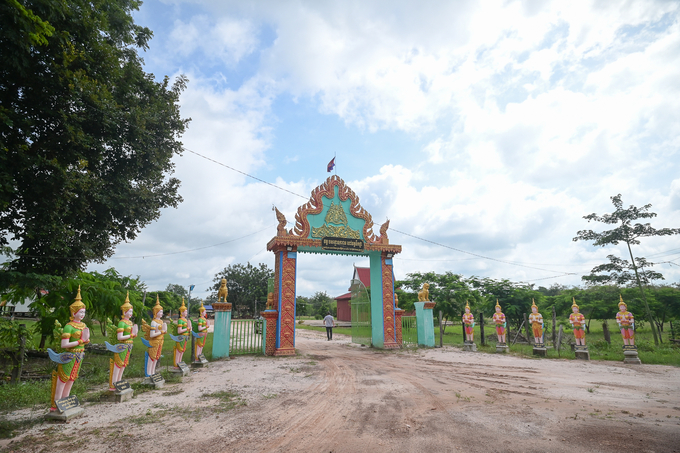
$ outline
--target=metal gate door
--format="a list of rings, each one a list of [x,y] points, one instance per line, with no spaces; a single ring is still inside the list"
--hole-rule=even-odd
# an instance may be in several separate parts
[[[249,354],[253,354],[262,353],[262,347],[264,324],[264,320],[260,319],[239,319],[231,321],[230,344],[230,355]]]
[[[372,344],[371,308],[370,300],[370,296],[366,287],[358,279],[352,281],[351,292],[352,290],[351,307],[351,322],[352,342],[369,346]]]
[[[417,337],[417,327],[416,316],[402,316],[402,344],[407,345],[417,345],[418,340]]]

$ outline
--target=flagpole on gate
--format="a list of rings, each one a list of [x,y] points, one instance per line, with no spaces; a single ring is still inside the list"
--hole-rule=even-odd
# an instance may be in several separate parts
[[[337,168],[335,164],[334,167],[335,174],[337,177]],[[334,161],[335,163],[336,154],[334,151]]]

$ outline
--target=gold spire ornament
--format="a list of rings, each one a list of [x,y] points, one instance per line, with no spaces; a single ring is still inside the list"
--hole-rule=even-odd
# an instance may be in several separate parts
[[[126,295],[126,298],[123,305],[120,307],[123,314],[127,312],[129,310],[133,308],[133,307],[130,302],[129,297],[129,290]]]
[[[74,315],[80,310],[86,308],[85,304],[82,302],[81,291],[80,285],[79,284],[77,294],[74,303],[70,305],[69,309],[71,314],[70,319],[72,322],[74,319]]]
[[[470,307],[468,302],[466,299],[466,304],[465,309],[470,310]]]
[[[155,319],[159,311],[163,310],[163,307],[160,305],[159,296],[157,293],[157,300],[155,305],[152,310]]]
[[[495,307],[497,308],[501,308],[501,305],[500,307],[499,303],[498,299],[497,299]]]
[[[182,298],[182,303],[179,309],[179,311],[180,317],[182,313],[187,310],[187,306],[186,308],[184,298]]]
[[[621,294],[620,297],[620,301],[618,305],[620,307],[622,304],[627,310],[627,306],[625,302],[623,301],[622,296]]]
[[[198,310],[200,314],[201,313],[206,311],[206,310],[203,303],[203,300],[200,301],[200,306]]]
[[[535,308],[534,307],[537,309],[538,308],[535,303],[534,299],[532,297],[532,304],[531,308]]]
[[[576,304],[574,296],[572,299],[573,301],[572,308],[574,308],[574,307],[578,309],[580,307]]]

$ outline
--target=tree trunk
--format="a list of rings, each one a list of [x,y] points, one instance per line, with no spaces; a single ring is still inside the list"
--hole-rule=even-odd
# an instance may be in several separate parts
[[[523,315],[525,327],[526,335],[527,340],[530,345],[532,342],[530,332],[530,327],[528,322],[526,313],[523,314]]]
[[[19,341],[19,348],[18,352],[13,353],[11,358],[13,363],[13,367],[11,373],[10,384],[18,384],[21,380],[22,369],[25,353],[25,346],[26,338],[24,334],[20,332]],[[20,324],[20,328],[25,328],[25,324]]]
[[[553,348],[556,344],[556,334],[557,334],[556,330],[557,326],[556,321],[556,310],[554,305],[553,304],[552,311],[552,338]]]
[[[480,330],[481,344],[484,345],[486,344],[484,326],[484,321],[483,314],[481,311],[479,314],[480,326]]]
[[[42,333],[40,342],[39,347],[40,350],[44,350],[45,348],[45,346],[47,335],[43,334]]]
[[[638,286],[642,295],[643,300],[645,307],[646,314],[651,328],[655,344],[655,345],[659,345],[659,341],[650,308],[647,302],[646,295],[642,286],[632,252],[630,245],[630,243],[626,240],[629,251]]]
[[[602,324],[604,340],[609,344],[611,344],[611,340],[610,333],[608,328],[608,324],[606,319],[605,319]]]

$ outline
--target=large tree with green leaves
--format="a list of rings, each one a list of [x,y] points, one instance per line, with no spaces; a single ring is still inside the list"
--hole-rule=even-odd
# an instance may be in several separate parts
[[[188,121],[180,117],[178,100],[188,80],[180,76],[172,85],[168,78],[157,83],[153,74],[145,73],[138,51],[147,48],[153,32],[134,23],[132,13],[142,2],[135,0],[6,0],[0,3],[0,172],[0,245],[7,245],[9,238],[19,243],[6,271],[70,277],[91,261],[101,261],[112,254],[115,245],[121,241],[134,239],[143,227],[159,217],[161,208],[176,206],[181,201],[171,159],[182,151],[180,139]]]
[[[264,309],[266,303],[269,279],[274,277],[274,271],[265,264],[261,262],[257,267],[252,265],[248,262],[246,265],[240,264],[233,264],[228,266],[216,275],[214,279],[215,283],[211,288],[216,294],[220,286],[220,282],[223,277],[227,280],[228,296],[228,301],[233,304],[233,310],[236,316],[258,316],[260,310]]]
[[[645,307],[645,311],[652,330],[655,344],[659,343],[654,320],[642,285],[655,280],[663,279],[663,275],[650,269],[654,264],[641,257],[634,257],[631,246],[640,244],[639,238],[665,236],[680,234],[680,228],[675,229],[671,228],[655,229],[648,223],[632,223],[637,220],[656,217],[657,213],[649,212],[650,204],[638,208],[632,204],[628,209],[624,209],[620,194],[610,198],[616,210],[610,214],[598,215],[594,213],[584,216],[585,220],[601,222],[610,225],[617,225],[615,228],[598,233],[592,230],[584,230],[578,231],[574,241],[582,240],[593,241],[593,246],[601,246],[625,244],[630,260],[620,258],[615,255],[608,255],[609,263],[597,266],[591,270],[591,274],[581,277],[589,285],[614,283],[619,285],[636,284],[639,289]]]

